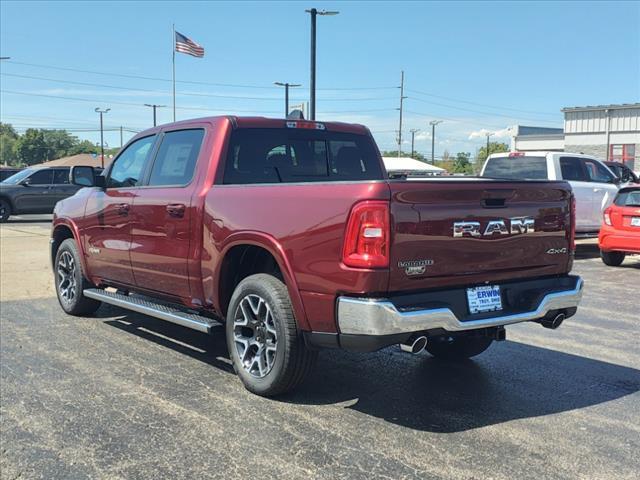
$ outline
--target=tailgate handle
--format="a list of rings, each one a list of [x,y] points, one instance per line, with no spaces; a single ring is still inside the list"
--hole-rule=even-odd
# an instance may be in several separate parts
[[[504,208],[506,199],[504,198],[486,198],[482,200],[482,204],[484,208]]]

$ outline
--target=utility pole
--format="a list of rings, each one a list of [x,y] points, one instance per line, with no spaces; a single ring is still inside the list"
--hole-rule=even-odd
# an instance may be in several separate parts
[[[144,104],[144,106],[151,107],[153,110],[153,125],[154,127],[157,125],[156,118],[156,109],[166,107],[166,105],[148,104]]]
[[[315,120],[316,114],[316,19],[317,15],[326,16],[338,15],[339,11],[328,11],[322,10],[320,11],[315,8],[309,10],[305,10],[311,17],[310,68],[310,97],[309,120]]]
[[[489,155],[490,141],[490,137],[494,135],[496,133],[492,132],[487,132],[486,135],[487,142],[486,145],[486,157],[485,161],[487,159]]]
[[[104,170],[104,138],[103,134],[104,130],[103,125],[103,114],[109,113],[110,109],[110,108],[105,109],[103,110],[98,107],[96,107],[94,111],[100,114],[100,134],[101,156],[101,166]]]
[[[281,86],[285,87],[285,117],[286,119],[289,113],[289,88],[301,87],[301,84],[291,84],[287,82],[283,83],[284,82],[274,82],[274,85]]]
[[[123,128],[124,127],[120,126],[120,148],[122,148],[123,144]]]
[[[436,125],[437,125],[443,122],[439,120],[433,120],[428,124],[432,126],[432,136],[431,134],[432,140],[431,157],[431,161],[432,165],[435,165],[434,160],[435,162],[435,129]]]
[[[412,129],[410,130],[411,136],[411,156],[413,159],[415,150],[414,147],[415,133],[419,132],[421,130],[417,129]]]
[[[404,96],[404,71],[401,71],[400,99],[399,116],[398,144],[398,159],[401,155],[402,139],[402,131],[403,109],[403,102],[407,97]]]

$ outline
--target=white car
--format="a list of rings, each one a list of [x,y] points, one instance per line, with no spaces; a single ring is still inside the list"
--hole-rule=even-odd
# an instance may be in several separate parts
[[[567,180],[572,187],[576,201],[576,231],[582,234],[598,233],[601,223],[603,210],[613,202],[619,188],[619,180],[611,170],[599,160],[587,155],[562,152],[511,152],[499,153],[490,155],[483,167],[480,175],[484,177],[540,180]]]

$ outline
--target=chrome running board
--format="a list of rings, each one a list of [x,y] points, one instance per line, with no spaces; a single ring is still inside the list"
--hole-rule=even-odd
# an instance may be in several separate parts
[[[85,297],[94,299],[109,304],[147,315],[205,333],[210,333],[212,328],[220,323],[213,319],[195,314],[185,312],[177,308],[158,303],[144,297],[124,295],[119,293],[111,292],[101,289],[85,289],[83,293]]]

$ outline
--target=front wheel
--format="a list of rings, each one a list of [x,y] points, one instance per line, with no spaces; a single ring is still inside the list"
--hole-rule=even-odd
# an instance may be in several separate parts
[[[9,218],[11,214],[11,206],[6,200],[2,199],[0,199],[0,223],[2,223],[6,222]]]
[[[61,244],[56,253],[54,267],[56,293],[60,304],[63,310],[70,315],[81,316],[90,314],[96,311],[102,305],[99,301],[85,297],[83,294],[84,289],[92,287],[83,274],[80,256],[74,239],[66,239]]]
[[[600,255],[603,262],[604,263],[609,266],[618,266],[622,264],[625,258],[626,254],[622,252],[616,252],[614,251],[608,252],[600,250]]]
[[[229,354],[236,372],[248,390],[260,396],[272,396],[284,393],[293,389],[300,384],[311,371],[317,357],[317,352],[309,350],[302,339],[297,327],[287,289],[283,282],[273,276],[266,274],[254,274],[241,281],[233,293],[228,310],[225,328]]]
[[[491,338],[480,336],[461,336],[451,337],[446,336],[430,339],[425,348],[429,353],[437,358],[449,360],[459,360],[471,358],[482,353],[489,348],[493,341]]]

